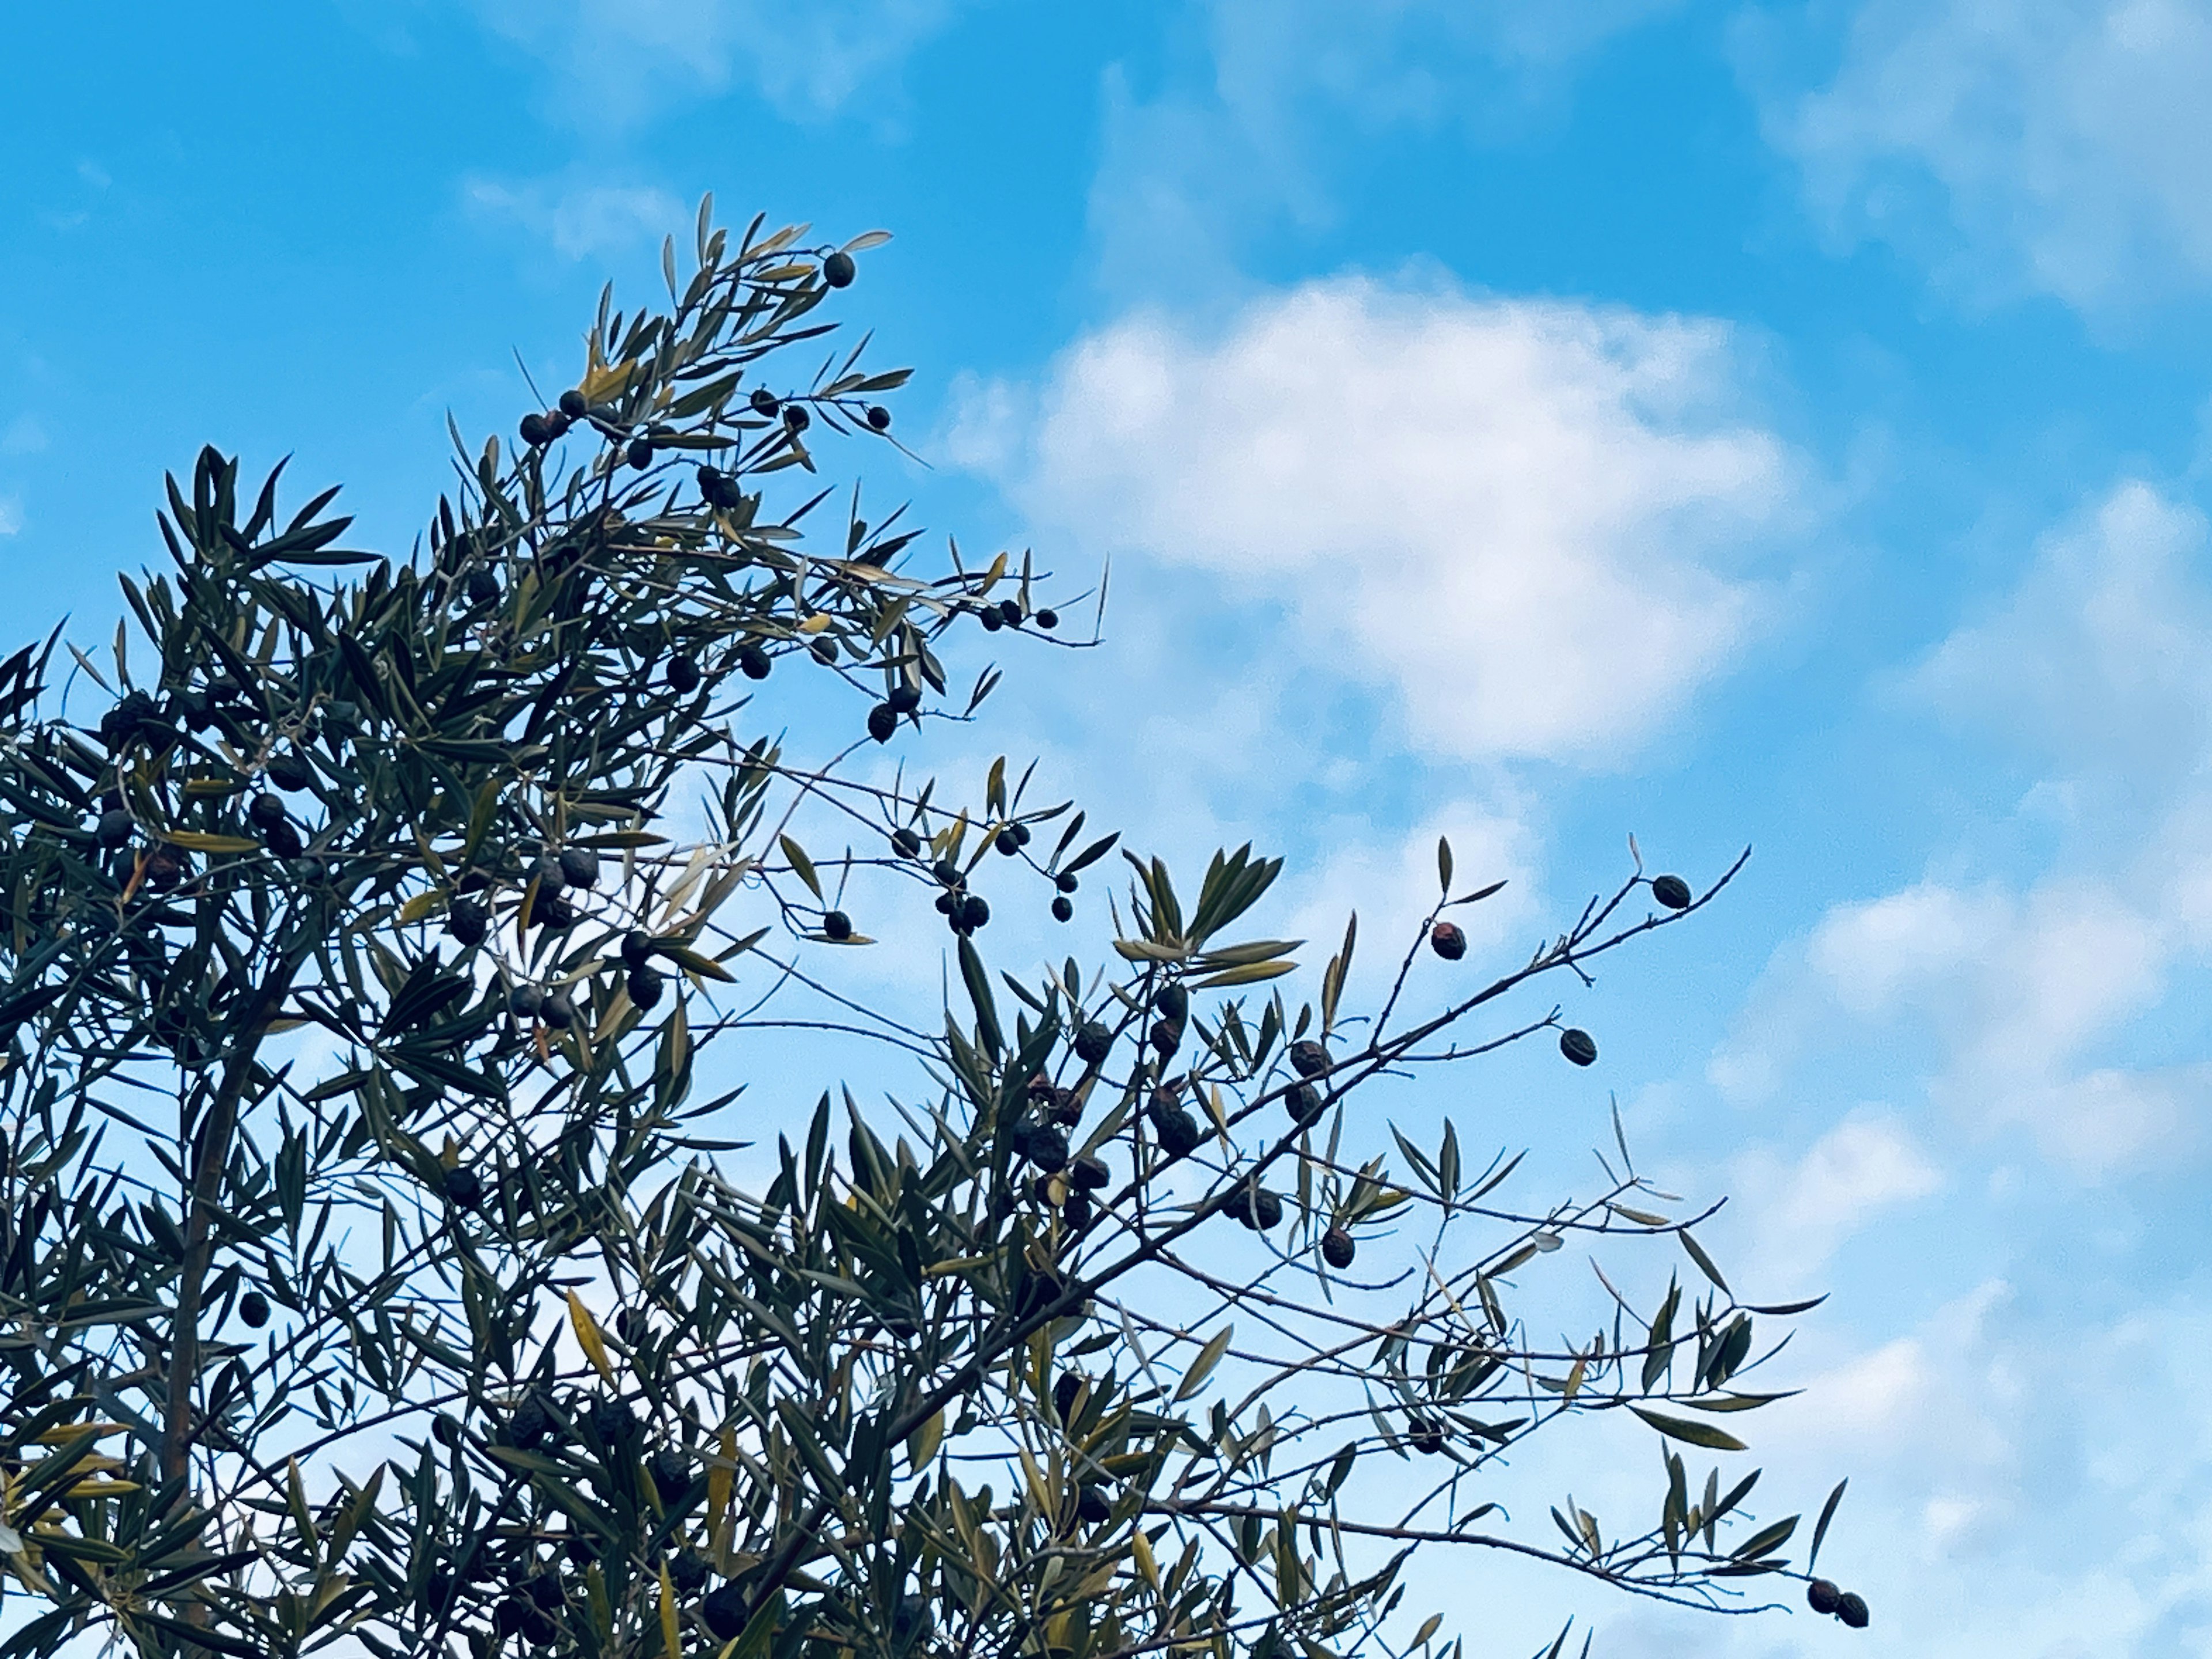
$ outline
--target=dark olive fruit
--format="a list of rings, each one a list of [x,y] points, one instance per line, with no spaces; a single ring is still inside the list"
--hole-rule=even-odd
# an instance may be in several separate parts
[[[620,947],[620,955],[625,967],[634,971],[649,965],[655,952],[655,945],[652,935],[641,931],[632,931],[624,937]]]
[[[1163,1150],[1171,1158],[1178,1158],[1189,1155],[1201,1142],[1203,1136],[1196,1118],[1188,1109],[1177,1109],[1161,1116],[1156,1125],[1158,1140]]]
[[[1019,627],[1023,620],[1023,613],[1020,605],[1017,600],[1008,599],[1000,603],[999,611],[1002,622],[1008,627]]]
[[[950,860],[941,858],[933,866],[933,874],[940,884],[948,888],[956,888],[962,884],[963,878],[959,866]]]
[[[1285,1096],[1285,1108],[1294,1122],[1302,1127],[1310,1125],[1322,1115],[1326,1103],[1321,1092],[1310,1084],[1301,1082],[1291,1088]]]
[[[1053,1397],[1057,1415],[1064,1425],[1071,1419],[1076,1409],[1080,1394],[1089,1380],[1084,1374],[1070,1370],[1061,1372],[1055,1381]]]
[[[1152,1002],[1153,1010],[1164,1019],[1180,1023],[1187,1018],[1188,1012],[1188,991],[1182,982],[1171,982],[1162,987],[1154,995]]]
[[[266,776],[277,788],[287,793],[295,793],[307,788],[313,776],[305,759],[295,754],[285,753],[272,757],[266,767]]]
[[[1063,923],[1071,921],[1073,914],[1073,908],[1071,902],[1064,896],[1054,897],[1051,906],[1051,913],[1055,920]]]
[[[999,853],[1006,856],[1014,856],[1021,851],[1022,842],[1014,827],[1009,824],[1000,830],[994,839],[994,845]]]
[[[996,606],[988,605],[981,607],[978,613],[980,623],[986,631],[992,632],[1000,631],[1005,625],[1004,619]]]
[[[519,426],[519,434],[525,444],[532,448],[540,447],[548,442],[551,435],[544,416],[535,411],[522,417]]]
[[[894,849],[902,856],[911,858],[919,856],[923,846],[923,837],[916,831],[910,827],[901,829],[894,833],[891,838]]]
[[[825,665],[834,665],[837,659],[837,647],[835,641],[825,635],[814,638],[810,647],[811,653],[817,660]]]
[[[471,1211],[482,1201],[483,1183],[476,1171],[467,1168],[458,1168],[446,1172],[442,1180],[443,1194],[448,1203],[459,1210]]]
[[[591,848],[572,847],[562,851],[558,857],[558,867],[564,881],[570,886],[589,890],[596,886],[601,872],[599,854]]]
[[[765,679],[772,670],[772,660],[765,650],[756,643],[749,641],[739,649],[738,660],[740,670],[745,677],[757,681]]]
[[[742,1634],[747,1620],[747,1607],[743,1590],[735,1583],[726,1583],[707,1595],[702,1606],[702,1614],[709,1633],[718,1642],[727,1643]]]
[[[533,903],[530,921],[532,925],[558,931],[573,926],[577,919],[574,906],[556,890],[541,885]]]
[[[1671,910],[1680,910],[1687,908],[1692,902],[1692,895],[1687,884],[1680,878],[1672,875],[1663,875],[1654,879],[1651,884],[1653,896],[1659,904]]]
[[[135,821],[127,811],[117,809],[104,812],[99,820],[96,833],[98,842],[101,847],[111,849],[122,847],[129,842],[135,830]],[[281,805],[278,809],[281,817]]]
[[[1073,1128],[1079,1124],[1084,1114],[1084,1099],[1075,1090],[1064,1088],[1054,1088],[1049,1094],[1049,1115],[1052,1121],[1065,1128]]]
[[[1453,922],[1437,922],[1431,931],[1430,942],[1437,955],[1448,961],[1457,961],[1465,956],[1467,943],[1463,932]]]
[[[1431,1419],[1418,1417],[1409,1419],[1408,1426],[1410,1443],[1418,1450],[1429,1455],[1441,1454],[1443,1448],[1443,1437],[1440,1425]]]
[[[805,431],[811,422],[809,410],[801,404],[794,403],[784,405],[781,416],[788,430],[795,434]]]
[[[1080,1487],[1078,1507],[1079,1516],[1084,1523],[1094,1526],[1103,1524],[1111,1518],[1112,1502],[1102,1486],[1094,1484]]]
[[[562,392],[558,400],[558,408],[573,420],[583,418],[588,413],[588,403],[580,390],[572,388]]]
[[[503,1639],[521,1636],[526,1618],[538,1612],[525,1596],[510,1593],[495,1605],[493,1622],[495,1633]]]
[[[556,441],[566,434],[573,424],[572,417],[562,412],[557,410],[549,414],[546,418],[546,426],[549,440]]]
[[[831,910],[825,913],[822,924],[822,931],[830,939],[840,941],[850,939],[854,932],[849,915],[841,910]]]
[[[529,1605],[524,1613],[519,1632],[522,1640],[532,1648],[550,1646],[557,1638],[559,1632],[558,1625],[547,1612],[533,1605]]]
[[[661,999],[665,984],[664,975],[648,965],[630,969],[624,982],[627,993],[633,1006],[641,1011],[650,1011]]]
[[[830,254],[823,261],[821,267],[823,280],[830,288],[842,289],[852,284],[856,274],[855,262],[849,254],[841,250]]]
[[[523,1586],[525,1592],[538,1607],[549,1612],[559,1609],[562,1606],[564,1598],[558,1577],[552,1574],[541,1572],[526,1580]]]
[[[1348,1268],[1356,1258],[1356,1245],[1352,1236],[1342,1226],[1333,1226],[1324,1233],[1321,1242],[1322,1254],[1328,1266],[1340,1271]]]
[[[959,923],[961,927],[971,932],[981,928],[988,924],[991,913],[987,901],[980,895],[970,893],[962,902],[959,915]]]
[[[1017,1158],[1026,1158],[1038,1126],[1027,1119],[1018,1117],[1007,1123],[1002,1131],[1002,1139],[1012,1155]]]
[[[555,852],[548,851],[540,855],[531,866],[530,873],[538,883],[541,893],[560,894],[565,891],[569,882],[562,859]]]
[[[185,855],[173,846],[163,844],[155,847],[148,855],[143,868],[143,878],[146,885],[155,890],[166,890],[176,885],[186,872],[188,866]]]
[[[1081,1025],[1076,1036],[1073,1046],[1077,1057],[1086,1064],[1094,1065],[1103,1062],[1110,1052],[1114,1042],[1114,1036],[1110,1029],[1102,1022],[1091,1021]]]
[[[728,476],[712,465],[702,465],[696,469],[696,478],[702,499],[710,506],[719,506],[725,489],[728,482]]]
[[[249,1291],[239,1300],[238,1310],[241,1321],[250,1328],[258,1329],[265,1326],[270,1318],[270,1306],[266,1297],[258,1291]]]
[[[500,596],[500,586],[495,572],[486,567],[479,567],[471,572],[465,580],[465,590],[468,599],[473,605],[484,605],[496,601]]]
[[[1086,1156],[1076,1159],[1071,1168],[1069,1177],[1073,1188],[1097,1192],[1109,1184],[1111,1177],[1109,1168],[1103,1160],[1094,1156]]]
[[[204,732],[211,723],[215,702],[209,690],[199,688],[187,688],[178,694],[175,702],[176,711],[189,730],[195,732]]]
[[[483,905],[473,899],[459,898],[453,901],[448,908],[445,930],[464,947],[471,947],[481,944],[488,934],[489,917]]]
[[[1025,848],[1032,840],[1032,834],[1029,827],[1025,823],[1016,821],[1009,826],[1020,845]]]
[[[651,467],[653,455],[653,446],[649,437],[641,436],[632,440],[627,447],[626,458],[632,467],[641,471]]]
[[[919,708],[922,699],[920,689],[911,684],[902,683],[890,689],[885,700],[894,714],[902,715],[913,713]]]
[[[686,1550],[672,1557],[667,1562],[672,1586],[681,1593],[690,1594],[703,1587],[708,1576],[709,1570],[704,1559]]]
[[[781,407],[779,400],[764,388],[757,387],[750,394],[749,404],[753,411],[766,416],[774,416]]]
[[[1077,1189],[1069,1191],[1061,1207],[1061,1219],[1064,1227],[1070,1235],[1079,1234],[1088,1230],[1094,1218],[1093,1200],[1088,1190]]]
[[[304,850],[304,842],[297,828],[289,822],[281,822],[270,827],[264,834],[264,845],[272,854],[282,859],[292,859],[299,857]]]
[[[701,668],[696,659],[687,653],[678,653],[670,659],[666,671],[666,677],[669,685],[680,695],[689,696],[698,689],[702,680]]]
[[[627,1307],[618,1310],[616,1319],[616,1333],[623,1342],[634,1346],[639,1344],[649,1332],[648,1318],[644,1310],[635,1307]]]
[[[638,1421],[635,1413],[628,1404],[617,1399],[603,1398],[594,1401],[590,1413],[590,1423],[593,1432],[603,1443],[611,1446],[623,1442],[638,1430]]]
[[[872,739],[880,744],[888,742],[896,732],[898,722],[897,713],[888,702],[874,705],[870,710],[866,720],[866,730]]]
[[[541,1017],[546,1024],[556,1030],[567,1030],[575,1022],[576,1012],[569,994],[566,989],[552,993],[545,998],[541,1012]]]
[[[1049,608],[1037,610],[1033,619],[1040,628],[1048,630],[1057,628],[1059,619],[1056,611]]]
[[[550,1415],[541,1400],[534,1395],[526,1398],[510,1416],[507,1426],[507,1437],[510,1444],[522,1449],[533,1449],[544,1442],[553,1426]]]
[[[1185,1029],[1183,1021],[1163,1018],[1154,1022],[1147,1032],[1147,1042],[1164,1059],[1172,1055],[1180,1045]]]
[[[951,916],[960,903],[960,896],[951,889],[939,892],[934,902],[935,908],[940,914]]]
[[[1018,1322],[1026,1322],[1039,1316],[1064,1294],[1064,1284],[1056,1274],[1042,1272],[1033,1273],[1024,1281],[1017,1303],[1016,1316]]]
[[[1303,1077],[1310,1078],[1319,1075],[1328,1070],[1330,1062],[1327,1050],[1322,1043],[1307,1038],[1292,1044],[1288,1052],[1288,1056],[1294,1069]]]
[[[1597,1047],[1588,1033],[1578,1029],[1569,1029],[1562,1034],[1559,1042],[1560,1051],[1565,1057],[1578,1066],[1588,1066],[1596,1062]]]
[[[516,987],[509,995],[509,1010],[516,1018],[526,1020],[535,1020],[542,1012],[545,999],[541,988],[532,984]]]
[[[1054,878],[1055,887],[1063,894],[1071,894],[1079,889],[1079,878],[1074,872],[1063,872]]]
[[[1067,1138],[1064,1132],[1055,1127],[1042,1127],[1032,1131],[1025,1152],[1029,1160],[1047,1174],[1056,1172],[1066,1165],[1069,1154]]]
[[[284,823],[284,803],[270,794],[260,794],[246,803],[246,816],[261,829],[267,830],[270,824]]]
[[[1252,1222],[1259,1231],[1265,1231],[1279,1224],[1283,1216],[1283,1201],[1279,1194],[1262,1188],[1253,1195],[1251,1205]]]
[[[647,1461],[647,1467],[656,1489],[665,1504],[672,1503],[689,1489],[693,1476],[690,1456],[678,1448],[668,1447],[655,1452]]]
[[[1867,1627],[1870,1616],[1869,1607],[1864,1599],[1854,1592],[1844,1592],[1839,1596],[1835,1616],[1848,1627],[1859,1630]]]
[[[1808,1583],[1807,1593],[1807,1602],[1813,1611],[1824,1615],[1832,1615],[1836,1612],[1841,1595],[1839,1586],[1826,1579],[1814,1579]]]
[[[880,405],[869,405],[865,411],[865,417],[870,428],[878,432],[887,431],[891,424],[891,413],[886,407]]]

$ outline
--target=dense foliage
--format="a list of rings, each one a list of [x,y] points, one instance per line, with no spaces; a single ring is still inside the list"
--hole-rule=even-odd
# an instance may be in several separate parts
[[[462,462],[413,559],[349,551],[325,493],[289,518],[210,450],[161,516],[170,568],[124,584],[132,620],[100,660],[50,637],[0,666],[1,1456],[7,1653],[49,1654],[91,1631],[145,1652],[773,1656],[1400,1653],[1439,1638],[1397,1609],[1411,1546],[1517,1549],[1649,1595],[1723,1607],[1786,1571],[1795,1519],[1749,1519],[1751,1480],[1688,1465],[1732,1450],[1775,1310],[1747,1307],[1626,1160],[1594,1195],[1534,1207],[1511,1197],[1512,1157],[1475,1167],[1449,1122],[1419,1143],[1346,1106],[1378,1084],[1536,1037],[1588,1066],[1596,1046],[1548,1008],[1505,1017],[1515,995],[1695,913],[1711,895],[1638,871],[1517,969],[1473,984],[1454,908],[1476,903],[1440,848],[1439,896],[1376,1008],[1340,1006],[1358,932],[1349,927],[1304,1004],[1285,1000],[1297,945],[1249,933],[1280,866],[1247,849],[1214,855],[1194,892],[995,765],[971,797],[895,771],[883,752],[930,721],[975,719],[996,671],[955,693],[947,659],[985,632],[1066,641],[1028,562],[931,566],[914,532],[836,513],[814,481],[823,437],[891,442],[884,398],[905,380],[835,351],[813,375],[784,370],[874,239],[808,250],[797,230],[731,240],[702,214],[692,276],[667,257],[668,309],[597,317],[579,385]],[[1650,1517],[1617,1532],[1570,1503],[1535,1533],[1492,1528],[1484,1472],[1540,1431],[1625,1408],[1660,1437]],[[867,1112],[848,1092],[746,1163],[726,1042],[760,1059],[799,1026],[905,1056],[911,1102]],[[1117,868],[1111,964],[995,974],[983,957],[992,905],[1027,891],[1063,921]],[[956,1005],[929,1030],[837,989],[861,934],[849,888],[880,929],[942,939]],[[1564,1242],[1666,1253],[1652,1296],[1564,1346],[1534,1293],[1560,1280]],[[805,674],[805,728],[850,732],[826,759],[787,756],[753,699]]]

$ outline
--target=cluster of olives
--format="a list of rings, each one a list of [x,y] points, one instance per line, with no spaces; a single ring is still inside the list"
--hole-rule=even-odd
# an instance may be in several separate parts
[[[1854,1592],[1843,1591],[1831,1581],[1815,1578],[1808,1586],[1808,1603],[1814,1612],[1835,1617],[1849,1628],[1864,1629],[1869,1622],[1869,1610],[1864,1599]]]
[[[963,937],[970,935],[989,923],[991,908],[982,896],[967,890],[965,874],[951,859],[940,859],[933,866],[933,872],[941,889],[934,906],[946,919],[951,931]]]
[[[996,632],[1004,628],[1020,628],[1025,620],[1033,621],[1037,627],[1048,631],[1056,629],[1059,620],[1056,611],[1042,607],[1027,614],[1018,599],[1009,599],[995,603],[980,603],[969,607],[987,632]]]
[[[887,742],[896,733],[900,719],[915,715],[921,707],[921,696],[919,688],[909,683],[902,682],[890,689],[884,701],[872,707],[867,716],[866,727],[871,738],[879,744]]]

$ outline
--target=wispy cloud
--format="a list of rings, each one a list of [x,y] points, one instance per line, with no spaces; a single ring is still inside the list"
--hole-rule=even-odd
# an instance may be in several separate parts
[[[670,192],[654,186],[529,181],[518,183],[479,177],[465,181],[462,198],[469,212],[484,222],[513,225],[546,242],[566,258],[579,259],[631,250],[685,229],[691,222],[692,213]]]

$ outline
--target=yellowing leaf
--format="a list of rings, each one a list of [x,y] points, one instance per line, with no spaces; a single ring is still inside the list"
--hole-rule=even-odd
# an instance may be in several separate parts
[[[419,921],[430,914],[441,902],[441,896],[433,891],[427,891],[414,896],[403,905],[398,915],[399,924],[405,925]]]
[[[915,1429],[908,1437],[907,1449],[910,1468],[918,1471],[923,1469],[933,1461],[941,1443],[945,1424],[944,1413],[941,1408]]]
[[[798,631],[811,635],[821,633],[830,626],[832,619],[827,613],[815,613],[802,620],[798,625]]]
[[[664,1551],[659,1569],[659,1610],[665,1654],[672,1656],[682,1653],[675,1590],[671,1577],[666,1553]]]
[[[166,833],[163,839],[176,846],[211,854],[240,854],[259,852],[260,843],[241,837],[185,830],[173,830]]]
[[[599,1329],[593,1316],[572,1289],[568,1294],[568,1304],[572,1326],[585,1355],[596,1370],[610,1382],[614,1382],[614,1372]]]

